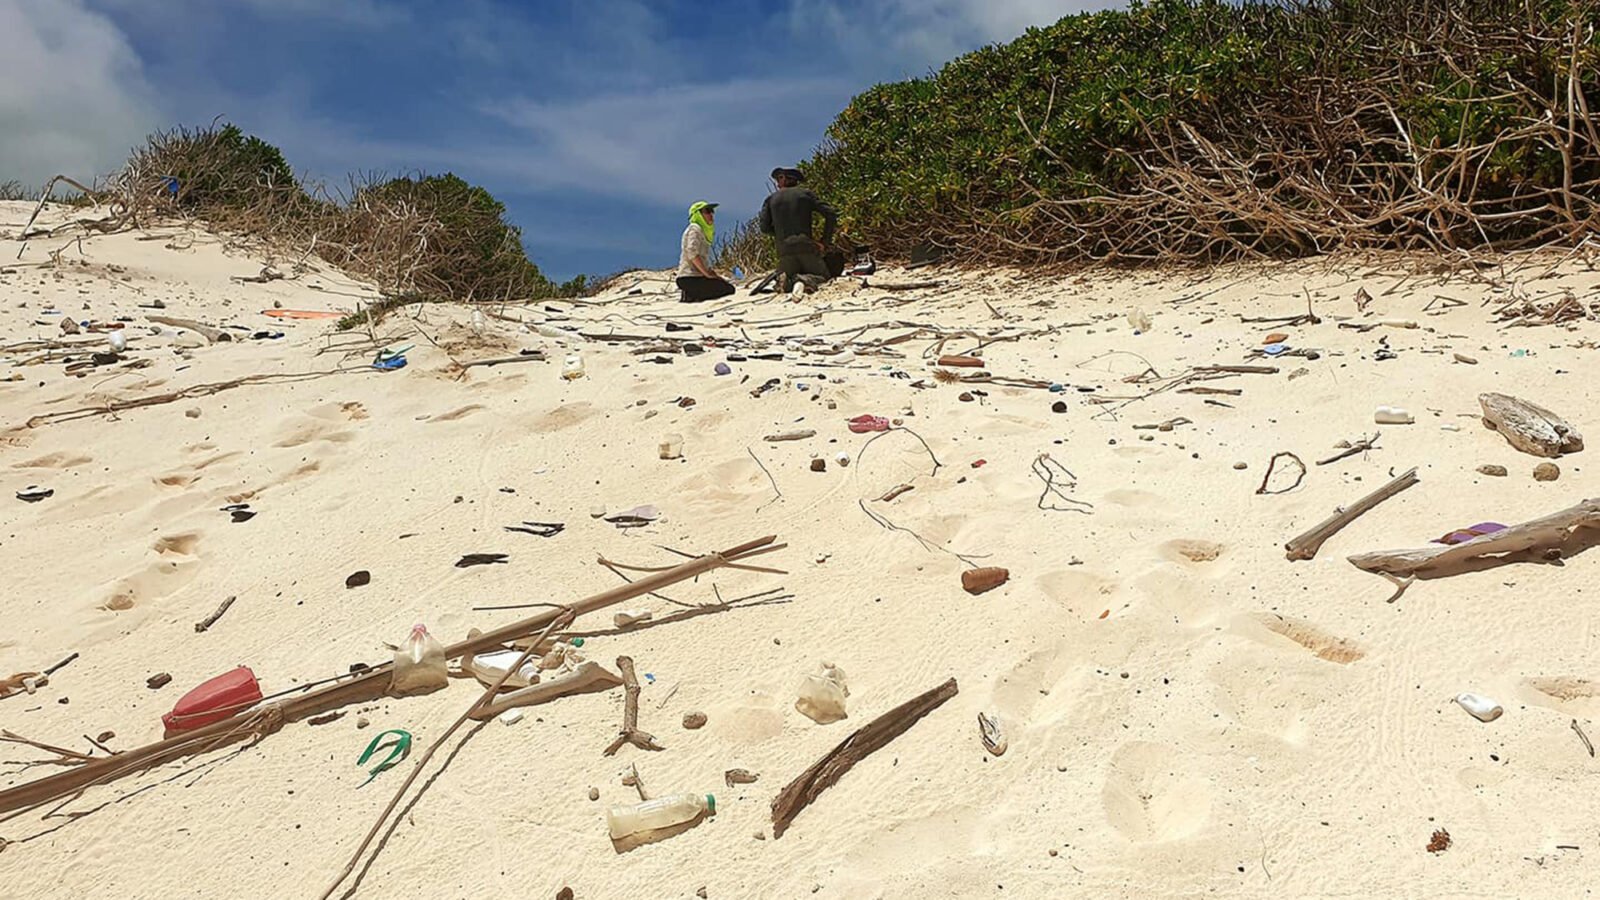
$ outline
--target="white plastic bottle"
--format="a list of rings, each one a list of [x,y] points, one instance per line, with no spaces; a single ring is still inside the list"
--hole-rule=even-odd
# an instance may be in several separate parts
[[[1380,406],[1376,409],[1374,419],[1377,424],[1413,424],[1415,420],[1413,415],[1403,408],[1392,406]]]
[[[391,684],[391,693],[398,696],[426,693],[443,688],[448,684],[447,660],[444,648],[427,630],[421,623],[414,625],[409,636],[395,652]]]
[[[618,840],[643,832],[667,828],[695,820],[702,815],[715,815],[715,797],[710,794],[681,793],[635,804],[611,807],[606,814],[611,839]]]

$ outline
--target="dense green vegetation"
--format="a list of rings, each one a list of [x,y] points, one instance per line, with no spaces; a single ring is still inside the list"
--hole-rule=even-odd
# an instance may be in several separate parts
[[[959,58],[929,77],[875,87],[851,100],[806,168],[810,183],[842,209],[848,236],[891,254],[926,238],[968,256],[1017,261],[1128,259],[1206,260],[1254,254],[1295,255],[1351,247],[1442,249],[1487,246],[1507,248],[1578,239],[1600,227],[1600,137],[1588,112],[1600,109],[1600,47],[1595,0],[1370,0],[1233,4],[1210,0],[1155,0],[1120,11],[1075,16]]]

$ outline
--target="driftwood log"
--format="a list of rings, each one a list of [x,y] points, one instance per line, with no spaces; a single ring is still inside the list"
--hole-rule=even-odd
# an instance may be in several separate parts
[[[1290,540],[1285,546],[1287,560],[1303,560],[1312,559],[1325,541],[1351,522],[1380,503],[1417,483],[1416,469],[1412,468],[1393,479],[1388,484],[1365,496],[1346,508],[1338,509],[1336,513],[1306,532]]]
[[[796,815],[826,789],[836,783],[853,765],[898,737],[923,717],[956,695],[958,691],[956,680],[952,678],[943,684],[908,701],[883,714],[853,733],[787,785],[771,803],[775,839],[782,836]]]
[[[1564,545],[1575,530],[1581,528],[1600,528],[1600,498],[1592,498],[1561,511],[1454,545],[1433,545],[1419,549],[1371,552],[1348,557],[1351,563],[1365,571],[1407,576],[1487,556],[1534,550],[1543,550],[1547,558],[1558,558]]]
[[[1561,417],[1550,411],[1528,401],[1508,395],[1496,393],[1486,393],[1479,396],[1485,424],[1505,437],[1512,446],[1523,452],[1542,457],[1554,457],[1583,450],[1582,435]]]
[[[191,330],[203,336],[209,343],[228,342],[233,340],[232,335],[224,330],[190,319],[158,315],[146,315],[147,320],[156,323]]]
[[[350,704],[375,701],[384,695],[392,676],[392,662],[384,662],[351,677],[300,695],[242,710],[227,719],[109,757],[101,758],[69,770],[0,791],[0,814],[34,807],[76,794],[91,785],[108,782],[169,762],[279,730],[286,723],[306,719]],[[784,548],[772,535],[719,552],[704,555],[552,610],[502,626],[446,648],[447,658],[458,658],[466,653],[490,650],[539,632],[566,615],[580,616],[655,591],[757,555]]]

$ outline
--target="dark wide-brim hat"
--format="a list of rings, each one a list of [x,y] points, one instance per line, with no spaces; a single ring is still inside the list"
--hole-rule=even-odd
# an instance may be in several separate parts
[[[770,177],[775,181],[784,176],[792,179],[797,183],[802,183],[805,179],[804,175],[799,169],[786,167],[779,167],[772,170]]]

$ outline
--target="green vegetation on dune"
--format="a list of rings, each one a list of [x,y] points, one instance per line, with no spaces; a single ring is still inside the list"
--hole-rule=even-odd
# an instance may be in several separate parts
[[[1156,0],[1119,11],[1075,16],[956,59],[929,77],[875,87],[852,99],[807,167],[810,182],[842,210],[850,236],[891,254],[926,239],[974,258],[1026,262],[1102,259],[1203,261],[1250,255],[1299,255],[1350,247],[1408,249],[1507,248],[1578,239],[1600,227],[1600,137],[1588,111],[1600,109],[1600,51],[1596,0],[1526,0],[1522,2],[1382,0],[1231,4],[1209,0]]]

